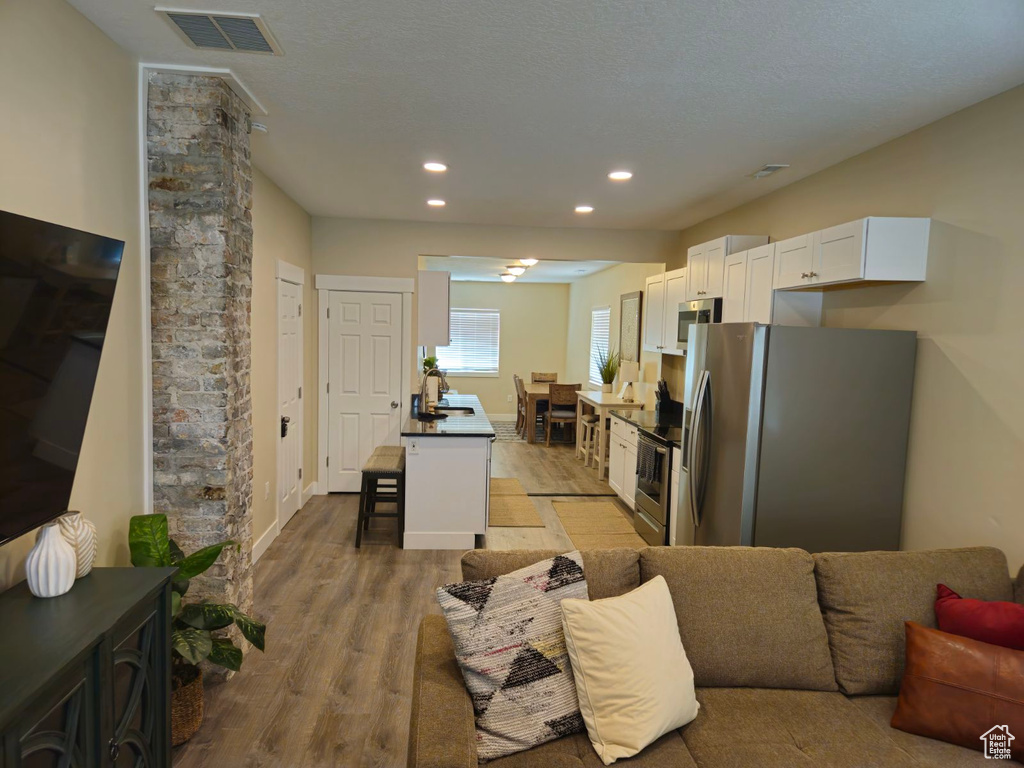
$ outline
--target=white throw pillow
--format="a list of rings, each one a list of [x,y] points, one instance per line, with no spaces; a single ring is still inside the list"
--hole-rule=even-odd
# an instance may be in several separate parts
[[[699,706],[695,696],[694,677],[680,638],[674,607],[665,578],[658,576],[626,595],[598,600],[566,599],[561,602],[564,633],[582,715],[592,744],[605,766],[636,754],[665,734],[690,722],[696,717]]]

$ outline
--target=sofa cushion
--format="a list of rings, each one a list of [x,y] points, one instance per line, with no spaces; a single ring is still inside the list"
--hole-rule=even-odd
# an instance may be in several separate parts
[[[487,768],[604,768],[586,734],[575,734],[531,749],[486,763]],[[672,731],[633,757],[620,760],[614,765],[628,768],[698,768],[678,731]]]
[[[587,582],[590,599],[599,599],[625,594],[640,585],[638,550],[621,548],[615,549],[582,551],[584,574]],[[464,554],[461,561],[463,578],[468,581],[486,580],[524,567],[559,554],[559,550],[471,550]]]
[[[819,597],[828,633],[837,680],[842,691],[848,694],[896,694],[903,673],[905,645],[904,622],[909,620],[932,628],[936,627],[934,604],[937,584],[943,583],[965,597],[987,600],[1013,600],[1013,592],[1005,556],[997,548],[975,548],[905,552],[824,553],[814,555]]]
[[[824,624],[818,607],[811,555],[801,550],[735,547],[654,547],[641,550],[641,579],[645,582],[660,574],[666,579],[673,598],[681,638],[698,686],[789,688],[829,691],[837,690]]]
[[[562,627],[561,599],[588,597],[580,553],[573,551],[491,579],[450,584],[438,589],[436,593],[453,638],[455,654],[473,701],[477,728],[477,755],[482,760],[489,760],[523,750],[584,729],[566,649]]]
[[[860,712],[867,717],[895,744],[916,759],[923,768],[980,768],[992,765],[992,761],[987,759],[979,752],[932,739],[907,733],[891,728],[890,724],[898,699],[894,696],[858,696],[850,699]]]
[[[836,692],[731,688],[698,689],[697,696],[702,709],[696,720],[681,730],[684,741],[700,768],[797,768],[804,766],[818,768],[920,768],[920,764],[883,735],[848,699]]]

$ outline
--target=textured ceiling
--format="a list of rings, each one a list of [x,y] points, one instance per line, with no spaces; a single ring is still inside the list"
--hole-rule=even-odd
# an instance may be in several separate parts
[[[508,260],[486,257],[446,256],[422,256],[423,268],[433,271],[449,271],[453,280],[460,281],[500,282],[500,274],[505,272],[505,267],[515,263]],[[616,265],[619,262],[594,260],[586,261],[543,260],[531,267],[521,276],[516,279],[517,283],[568,283]]]
[[[375,0],[184,0],[176,7],[262,13],[284,51],[283,57],[191,50],[143,0],[70,0],[123,48],[148,62],[230,67],[268,108],[269,136],[254,136],[254,157],[261,168],[313,215],[521,225],[676,229],[758,196],[1024,81],[1024,2],[1017,0],[648,0],[642,3],[608,0]],[[769,162],[791,163],[792,167],[760,182],[745,177]],[[452,167],[445,176],[426,175],[419,167],[427,159],[441,159]],[[633,181],[614,185],[604,175],[618,166],[635,171]],[[437,196],[449,201],[444,209],[427,209],[425,199]],[[585,218],[571,212],[581,202],[597,208]]]

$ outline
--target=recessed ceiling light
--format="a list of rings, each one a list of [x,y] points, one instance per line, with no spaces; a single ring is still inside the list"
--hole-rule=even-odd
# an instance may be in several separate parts
[[[443,207],[446,205],[446,201],[439,199],[429,199],[427,202],[428,205],[434,207]]]
[[[448,167],[444,163],[436,162],[426,162],[423,166],[424,169],[430,172],[439,173],[447,171]]]
[[[608,178],[615,181],[625,181],[631,179],[633,175],[632,172],[624,170],[616,170],[618,171],[613,171],[608,174]]]
[[[518,265],[507,266],[507,272],[515,276],[519,276],[525,273],[526,267]]]
[[[579,205],[574,208],[576,213],[581,214],[588,214],[594,211],[594,207],[587,205]]]
[[[538,259],[534,258],[528,258],[524,259],[519,259],[520,263],[528,267],[536,265],[538,263]]]
[[[516,278],[516,275],[507,272],[500,275],[501,280],[507,283],[515,282]]]

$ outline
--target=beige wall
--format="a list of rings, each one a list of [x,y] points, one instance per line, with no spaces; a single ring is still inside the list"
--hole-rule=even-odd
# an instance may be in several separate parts
[[[280,426],[277,399],[277,261],[281,260],[304,269],[306,281],[303,292],[303,348],[304,359],[303,390],[303,490],[315,481],[317,474],[317,318],[312,259],[311,217],[258,169],[253,168],[253,257],[251,325],[252,331],[252,368],[251,385],[253,405],[253,535],[254,545],[265,535],[275,536],[277,532],[277,450]]]
[[[831,326],[918,330],[919,342],[905,501],[904,546],[910,549],[988,544],[1005,550],[1014,569],[1024,561],[1024,399],[1024,227],[1021,220],[1024,209],[1024,85],[976,105],[683,232],[675,264],[682,265],[686,247],[728,233],[767,234],[777,240],[870,215],[933,217],[935,245],[925,283],[871,287],[828,292],[825,296],[825,323]]]
[[[0,209],[123,240],[126,244],[96,387],[71,499],[71,508],[81,510],[98,528],[98,565],[125,564],[128,556],[126,539],[128,516],[144,512],[143,431],[142,294],[140,248],[136,65],[113,42],[62,0],[6,0],[0,8]],[[23,560],[35,537],[31,534],[0,548],[0,589],[23,577]]]
[[[590,332],[591,312],[595,307],[606,306],[611,307],[610,328],[611,345],[617,352],[621,347],[619,340],[620,298],[622,294],[645,289],[645,277],[665,271],[663,262],[642,264],[621,264],[580,279],[570,284],[569,297],[569,314],[567,344],[567,375],[569,379],[587,384],[589,377]],[[654,389],[660,374],[660,355],[642,351],[640,358],[641,368],[641,382],[634,385],[638,401],[642,399],[648,407],[654,407]]]
[[[510,227],[313,217],[313,263],[316,274],[393,277],[416,277],[420,255],[452,255],[498,257],[513,260],[529,257],[571,260],[605,260],[627,262],[663,262],[675,254],[679,233],[658,231],[607,230],[565,228]],[[410,387],[415,388],[417,372],[414,346]],[[416,336],[416,295],[413,295],[413,335]]]
[[[569,286],[565,284],[494,283],[480,282],[452,282],[451,307],[456,308],[483,308],[500,310],[499,377],[450,376],[448,381],[452,389],[479,396],[485,411],[490,415],[506,415],[515,418],[515,390],[512,377],[515,373],[529,381],[531,371],[558,372],[560,381],[566,381],[566,350]]]

